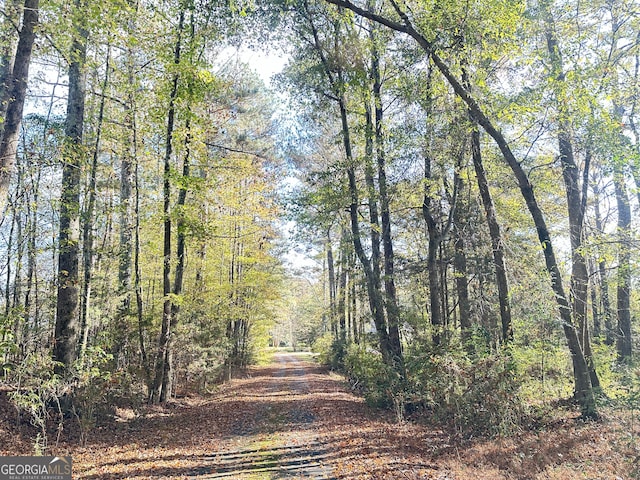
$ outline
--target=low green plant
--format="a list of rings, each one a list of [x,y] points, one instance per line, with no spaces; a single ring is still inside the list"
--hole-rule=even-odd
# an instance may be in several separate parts
[[[390,408],[403,403],[403,382],[394,369],[385,363],[379,351],[359,345],[350,345],[347,350],[344,361],[344,369],[353,388],[361,392],[369,405],[382,408]]]
[[[89,433],[95,424],[97,411],[108,404],[108,397],[111,391],[111,375],[107,369],[112,356],[97,347],[90,347],[64,376],[56,373],[57,364],[45,353],[34,353],[27,356],[16,367],[11,376],[11,380],[15,387],[9,395],[20,417],[27,418],[31,424],[38,429],[33,442],[34,454],[44,454],[48,448],[50,437],[49,430],[51,419],[55,420],[56,441],[57,445],[64,427],[65,418],[72,414],[77,420],[80,432],[80,442],[84,444]]]
[[[12,320],[10,316],[0,317],[0,375],[5,376],[9,373],[14,366],[10,359],[10,358],[18,349],[12,327]]]
[[[407,372],[411,402],[420,406],[439,423],[448,424],[459,434],[463,436],[482,435],[493,436],[510,434],[520,429],[525,417],[526,409],[519,393],[519,385],[513,360],[508,354],[496,354],[488,355],[472,360],[461,350],[438,351],[425,349],[421,352],[415,352],[409,356],[407,363]]]
[[[48,433],[47,428],[52,406],[57,414],[57,439],[62,431],[63,414],[59,399],[68,391],[69,385],[63,381],[55,372],[55,363],[48,355],[34,353],[25,357],[23,361],[16,365],[11,378],[15,386],[14,390],[8,394],[16,409],[19,418],[27,418],[32,425],[37,428],[37,433],[33,441],[34,454],[39,455],[43,454],[48,447]]]
[[[330,366],[332,365],[333,353],[332,346],[333,348],[333,336],[329,331],[315,340],[312,346],[312,352],[316,354],[319,362],[324,365]]]
[[[80,433],[80,443],[84,446],[90,432],[96,424],[98,410],[106,405],[111,389],[111,382],[112,376],[108,369],[109,364],[112,359],[112,355],[107,353],[100,347],[88,347],[81,358],[75,363],[72,372],[72,383],[73,387],[71,405],[71,410],[78,422]]]

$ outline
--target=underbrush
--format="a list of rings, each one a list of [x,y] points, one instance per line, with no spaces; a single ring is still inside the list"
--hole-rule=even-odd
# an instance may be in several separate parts
[[[16,425],[20,433],[29,436],[33,453],[37,455],[43,454],[59,443],[64,431],[67,437],[74,435],[80,444],[84,445],[99,422],[113,415],[114,409],[120,404],[135,405],[138,394],[133,393],[135,387],[131,377],[124,372],[110,373],[108,369],[111,356],[98,348],[89,348],[81,359],[64,376],[56,372],[57,364],[47,355],[36,353],[28,355],[10,371],[5,376],[4,381],[7,397],[15,410]]]
[[[410,354],[407,359],[407,379],[410,391],[416,403],[421,406],[439,423],[448,425],[458,434],[466,437],[479,435],[490,436],[510,435],[521,430],[527,421],[528,415],[527,407],[520,394],[520,385],[517,378],[515,365],[511,356],[507,354],[494,353],[472,360],[465,354],[460,351],[444,352],[426,352]]]
[[[472,361],[463,351],[437,351],[424,348],[407,352],[405,357],[404,376],[384,362],[381,353],[374,349],[351,344],[345,351],[343,369],[353,389],[361,393],[370,406],[393,409],[401,422],[407,415],[415,419],[428,419],[446,427],[456,434],[464,437],[509,435],[521,430],[528,421],[528,409],[520,394],[520,388],[513,360],[510,356],[497,354],[483,356]],[[325,353],[321,358],[332,358]]]
[[[573,391],[571,361],[564,345],[520,345],[503,352],[468,353],[461,345],[451,344],[444,348],[435,348],[428,342],[415,341],[405,352],[403,375],[385,363],[380,351],[370,346],[352,344],[339,351],[330,336],[326,336],[314,345],[320,361],[342,371],[348,379],[353,389],[363,396],[369,406],[394,410],[399,420],[409,417],[417,421],[426,420],[437,423],[461,438],[507,436],[526,430],[541,428],[553,422],[560,409],[567,415],[567,409],[578,412],[572,398]],[[640,427],[640,366],[620,365],[617,361],[614,350],[604,345],[594,344],[594,357],[602,389],[598,397],[599,408],[608,412],[613,411],[630,419],[633,432],[635,421]],[[631,432],[630,440],[636,443],[636,436]]]

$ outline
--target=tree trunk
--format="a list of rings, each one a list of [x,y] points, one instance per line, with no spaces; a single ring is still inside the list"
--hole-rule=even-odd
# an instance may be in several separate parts
[[[343,142],[348,162],[347,172],[350,197],[349,213],[351,228],[351,234],[355,252],[362,266],[364,272],[370,308],[379,339],[379,346],[386,363],[391,364],[392,358],[385,318],[383,300],[380,289],[379,276],[377,283],[373,267],[364,250],[362,243],[359,222],[359,215],[358,210],[359,198],[350,140],[346,109],[344,105],[344,99],[341,98],[340,103]]]
[[[172,293],[175,298],[179,297],[182,293],[184,278],[186,246],[186,232],[185,209],[187,190],[187,180],[190,176],[190,144],[191,140],[190,123],[188,119],[185,127],[187,131],[185,142],[185,154],[183,162],[183,182],[179,190],[178,199],[176,206],[178,211],[177,228],[177,232],[176,263]],[[174,370],[172,358],[173,350],[173,340],[170,334],[169,341],[166,351],[163,385],[164,398],[160,401],[164,401],[171,396],[172,379],[174,375]],[[180,310],[179,304],[172,300],[171,305],[171,330],[175,330],[177,326]]]
[[[134,287],[136,299],[136,308],[138,332],[138,338],[141,360],[146,379],[148,385],[151,385],[151,372],[145,345],[143,306],[142,281],[142,277],[140,263],[140,193],[139,180],[139,164],[137,154],[137,128],[135,120],[135,110],[132,114],[132,135],[134,170],[134,188],[135,192],[134,209],[134,230],[135,234],[134,241],[133,259],[134,263]]]
[[[354,245],[355,253],[363,268],[366,284],[369,304],[378,337],[380,350],[385,362],[389,365],[393,365],[393,356],[391,351],[384,309],[384,301],[380,287],[379,263],[377,267],[374,258],[370,261],[363,246],[359,222],[359,196],[356,176],[355,161],[352,151],[346,101],[343,90],[344,82],[339,71],[337,77],[330,67],[330,63],[324,54],[317,30],[310,13],[307,8],[308,21],[312,31],[316,50],[321,60],[325,73],[332,88],[336,95],[335,100],[339,107],[342,131],[342,139],[347,165],[346,169],[350,199],[349,214],[352,241]],[[379,242],[378,244],[378,257],[379,261]],[[372,249],[376,248],[375,241]],[[372,257],[376,256],[374,251]],[[372,237],[376,236],[372,232]]]
[[[375,133],[378,176],[378,184],[380,204],[381,233],[384,256],[384,282],[388,330],[390,346],[394,361],[398,366],[399,371],[404,371],[400,331],[400,315],[397,298],[397,292],[395,283],[394,254],[391,227],[390,205],[387,182],[386,169],[386,160],[382,97],[382,86],[379,53],[377,49],[376,27],[372,24],[371,29],[372,61],[373,95],[375,110]]]
[[[80,319],[80,336],[81,340],[79,353],[82,358],[87,346],[89,329],[88,314],[90,303],[91,291],[92,271],[94,260],[94,241],[93,228],[95,212],[96,192],[96,181],[99,153],[103,123],[106,94],[106,89],[109,81],[110,59],[110,45],[108,47],[105,64],[105,76],[103,82],[96,129],[96,136],[89,175],[88,196],[87,205],[83,217],[83,231],[82,235],[83,241],[83,260],[84,280],[82,288]]]
[[[618,235],[619,239],[617,301],[617,329],[616,346],[618,361],[622,363],[630,363],[632,356],[632,339],[630,305],[631,267],[631,236],[630,232],[631,222],[631,213],[630,204],[625,184],[624,176],[618,167],[614,174],[614,184],[618,215]]]
[[[125,106],[125,124],[127,133],[125,149],[122,156],[120,200],[121,205],[119,263],[119,287],[123,295],[122,310],[130,302],[131,262],[133,262],[133,289],[135,293],[138,345],[140,353],[140,360],[145,376],[146,383],[150,391],[153,380],[145,343],[144,305],[142,287],[142,276],[140,264],[140,187],[139,162],[137,152],[138,142],[136,90],[136,66],[133,46],[128,46],[125,59],[129,86],[127,93],[127,102]],[[128,5],[132,10],[128,26],[129,32],[133,39],[137,31],[137,24],[138,4],[137,0],[131,0]],[[131,222],[131,213],[133,213],[133,226]]]
[[[329,323],[331,331],[336,339],[338,338],[338,334],[336,318],[336,279],[332,245],[330,235],[330,229],[327,230],[326,247],[326,258],[328,281],[329,305]]]
[[[6,103],[6,114],[4,114],[4,121],[0,128],[0,212],[4,210],[7,198],[11,175],[17,152],[18,140],[25,102],[29,68],[33,47],[36,36],[35,30],[38,23],[39,9],[39,0],[25,0],[24,5],[22,27],[20,31],[13,67],[10,74],[8,74],[6,80],[1,79],[6,86],[6,100],[1,98],[2,103]]]
[[[427,225],[428,235],[428,247],[427,266],[429,285],[429,300],[430,320],[432,328],[432,340],[435,346],[441,345],[443,330],[443,320],[440,289],[441,288],[437,263],[437,255],[441,237],[436,221],[432,213],[431,194],[429,191],[429,183],[432,179],[431,170],[431,159],[429,155],[425,155],[424,162],[425,191],[422,209],[423,216]]]
[[[471,309],[469,295],[469,282],[467,268],[466,247],[466,224],[463,214],[462,203],[459,198],[453,221],[454,247],[454,258],[453,263],[455,274],[455,280],[462,343],[468,353],[472,354],[474,350],[472,338]],[[460,191],[462,191],[462,178],[458,174],[460,185]],[[465,200],[464,205],[467,210],[467,203]]]
[[[492,245],[492,252],[497,286],[502,332],[502,343],[507,344],[513,341],[513,331],[511,311],[509,296],[509,286],[506,267],[505,248],[502,235],[482,158],[480,135],[477,124],[474,120],[470,110],[469,115],[473,123],[471,134],[471,142],[472,158],[478,187],[486,218]],[[471,82],[465,67],[462,72],[462,81],[467,90],[471,92]]]
[[[388,335],[388,326],[387,319],[384,315],[384,300],[381,293],[382,289],[381,274],[381,252],[380,248],[381,244],[379,215],[378,208],[378,197],[375,186],[373,162],[374,148],[374,128],[369,95],[366,91],[364,106],[365,106],[365,147],[364,170],[368,204],[370,229],[371,257],[370,264],[372,288],[377,292],[378,301],[383,324],[385,329],[388,352],[393,357],[390,335]]]
[[[357,312],[357,288],[356,284],[355,261],[353,256],[353,252],[350,252],[348,259],[349,263],[349,290],[350,288],[349,314],[351,319],[353,340],[355,344],[360,344],[361,334],[360,324]]]
[[[591,307],[593,323],[593,337],[597,339],[601,337],[602,332],[602,328],[601,315],[599,309],[597,293],[595,285],[591,285],[590,291]],[[593,267],[590,263],[590,277],[591,275],[595,276],[595,272]]]
[[[134,125],[132,102],[134,102],[133,95],[129,95],[125,113],[125,124],[128,128],[121,156],[119,204],[119,227],[120,232],[118,250],[118,277],[117,292],[120,299],[117,314],[117,323],[121,336],[119,340],[120,345],[116,345],[116,355],[123,346],[122,343],[126,341],[126,336],[129,329],[127,320],[131,310],[131,299],[132,293],[131,284],[132,280],[133,246],[134,227],[132,223],[133,197],[132,179],[135,159],[134,153],[136,147],[132,144],[135,140]],[[134,75],[129,75],[131,83]]]
[[[4,2],[3,19],[0,23],[0,139],[2,136],[2,131],[4,127],[7,110],[11,97],[11,79],[14,66],[16,51],[16,47],[19,37],[16,33],[16,27],[20,21],[20,16],[24,3],[19,0],[9,0]]]
[[[172,222],[171,217],[171,163],[173,148],[173,139],[175,119],[175,108],[178,92],[179,73],[175,72],[172,79],[167,116],[164,162],[163,195],[163,210],[164,222],[163,233],[164,237],[163,246],[163,305],[162,322],[155,368],[155,377],[150,397],[150,402],[155,404],[165,402],[168,397],[167,387],[169,386],[166,374],[168,370],[167,362],[170,358],[170,348],[172,303],[170,298],[171,290],[171,260],[172,256],[171,239]],[[174,51],[174,65],[179,65],[181,57],[182,35],[184,25],[185,11],[181,10],[179,18],[177,39]]]
[[[609,295],[609,286],[607,270],[607,265],[602,254],[597,262],[597,269],[598,273],[597,277],[600,289],[600,304],[602,308],[602,313],[604,321],[605,341],[606,346],[615,344],[615,333],[612,322],[613,315],[612,314],[611,303]],[[600,210],[600,189],[595,181],[592,186],[594,194],[594,216],[597,233],[604,233],[604,229],[602,221],[602,216]]]
[[[63,149],[63,165],[60,218],[58,266],[58,285],[56,309],[55,341],[52,359],[59,362],[67,369],[71,367],[77,355],[79,294],[78,287],[80,220],[80,175],[84,153],[82,144],[84,121],[86,80],[85,73],[86,53],[88,33],[79,18],[83,5],[81,0],[76,0],[74,12],[79,17],[75,22],[73,39],[70,53],[68,105],[65,126],[65,141]]]
[[[474,127],[471,134],[472,156],[477,182],[487,221],[492,247],[492,253],[497,285],[502,331],[502,341],[507,344],[513,340],[513,332],[509,294],[509,287],[506,269],[505,254],[505,249],[500,228],[482,159],[480,147],[480,132]]]
[[[32,305],[37,298],[37,246],[38,224],[37,208],[33,207],[38,205],[41,169],[38,169],[36,175],[30,174],[30,186],[33,193],[27,198],[26,207],[26,213],[28,221],[27,226],[27,270],[26,283],[24,295],[23,330],[24,331],[23,340],[25,338],[28,331],[32,324],[31,321]],[[38,322],[36,313],[34,310],[33,321],[33,326],[36,327]],[[23,353],[27,353],[26,352],[23,346]]]
[[[347,266],[345,250],[345,237],[341,237],[340,260],[340,271],[338,277],[337,313],[339,331],[338,339],[343,349],[346,344],[347,340],[346,312],[347,290]]]
[[[571,287],[573,320],[578,328],[580,342],[588,367],[593,388],[599,388],[599,381],[595,368],[591,349],[587,318],[588,270],[585,256],[582,248],[584,215],[586,207],[587,184],[590,156],[586,158],[583,175],[584,181],[584,187],[581,194],[580,183],[580,173],[574,157],[566,100],[561,92],[565,82],[565,78],[563,62],[551,15],[548,9],[545,13],[545,32],[553,79],[562,86],[554,93],[558,112],[558,148],[564,183],[566,191],[572,258]]]

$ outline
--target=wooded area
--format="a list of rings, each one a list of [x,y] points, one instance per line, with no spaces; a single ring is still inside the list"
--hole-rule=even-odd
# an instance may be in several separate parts
[[[0,340],[3,382],[17,408],[29,413],[40,429],[35,450],[47,448],[47,410],[71,411],[86,433],[101,408],[121,402],[163,404],[178,394],[206,391],[253,363],[264,347],[313,348],[325,362],[344,373],[371,404],[393,409],[399,419],[418,413],[451,426],[462,435],[511,434],[561,399],[573,398],[583,418],[598,419],[601,405],[635,405],[640,389],[636,357],[640,188],[640,6],[634,0],[572,1],[275,0],[250,2],[78,0],[3,0],[0,33],[0,129],[1,285]],[[256,49],[267,47],[288,57],[286,67],[267,86],[257,73],[230,52],[238,45]],[[287,253],[297,242],[311,259],[304,266],[287,265]]]

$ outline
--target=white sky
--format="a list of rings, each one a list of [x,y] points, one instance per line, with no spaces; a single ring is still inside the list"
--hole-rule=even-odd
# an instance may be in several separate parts
[[[220,58],[224,61],[239,55],[240,60],[246,63],[255,70],[264,82],[269,86],[271,85],[271,79],[273,75],[281,72],[288,59],[285,55],[275,52],[258,51],[244,47],[228,47],[221,53]]]

